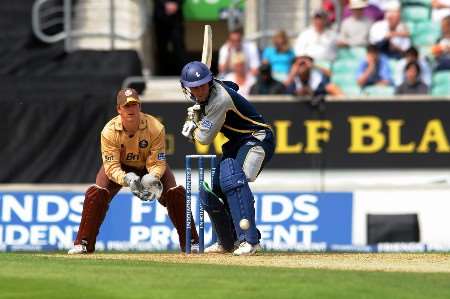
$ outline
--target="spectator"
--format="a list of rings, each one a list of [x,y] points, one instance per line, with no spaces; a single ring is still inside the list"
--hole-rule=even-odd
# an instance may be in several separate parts
[[[384,13],[378,6],[371,3],[366,0],[364,1],[367,5],[363,10],[363,16],[370,20],[372,22],[381,21],[384,17]],[[351,8],[350,5],[348,5],[344,7],[343,18],[345,19],[351,16],[352,14]],[[352,2],[354,1],[350,1],[350,3]],[[360,2],[362,1],[357,1]]]
[[[153,16],[155,32],[156,56],[156,61],[157,63],[155,73],[159,75],[178,75],[185,63],[186,57],[184,34],[184,21],[182,8],[183,0],[175,0],[171,1],[163,0],[155,0],[154,7],[154,18]]]
[[[281,30],[274,35],[272,39],[273,46],[264,49],[262,56],[263,63],[270,64],[272,67],[272,75],[276,80],[283,81],[287,78],[292,64],[295,58],[295,55],[289,44],[288,36],[285,31]]]
[[[441,36],[438,40],[436,44],[432,46],[432,53],[436,60],[436,66],[435,71],[444,70],[450,70],[450,15],[442,19],[441,24]]]
[[[411,43],[408,30],[405,24],[401,23],[400,5],[396,2],[392,2],[387,8],[385,15],[385,19],[374,23],[370,30],[369,39],[370,43],[376,45],[380,50],[380,52],[392,58],[400,58],[403,54],[411,45]]]
[[[246,67],[245,55],[241,52],[234,52],[231,58],[232,71],[226,75],[225,74],[224,80],[229,81],[235,82],[239,87],[238,93],[246,97],[249,93],[250,88],[256,81],[253,75]]]
[[[300,34],[295,42],[294,51],[297,57],[304,53],[316,60],[333,60],[336,55],[336,34],[334,31],[327,28],[327,14],[323,11],[317,11],[313,17],[313,24]]]
[[[364,10],[367,6],[367,2],[364,0],[351,0],[349,6],[351,10],[352,15],[348,18],[343,21],[340,29],[340,33],[338,38],[337,45],[340,47],[367,46],[369,37],[370,28],[373,23],[363,14]]]
[[[360,64],[357,71],[357,83],[363,88],[372,85],[389,85],[391,82],[391,74],[389,66],[388,59],[384,56],[380,54],[376,46],[370,44],[367,48],[367,52],[366,57]]]
[[[441,22],[443,18],[444,18],[449,15],[450,15],[450,0],[433,0],[431,1],[432,9],[432,20],[435,22]]]
[[[344,95],[336,85],[329,83],[329,78],[326,76],[319,70],[313,67],[313,58],[307,55],[302,55],[297,57],[291,71],[290,77],[291,79],[287,87],[287,93],[298,96],[317,96],[329,94],[332,95]]]
[[[218,68],[220,76],[224,76],[232,70],[231,58],[233,53],[237,52],[241,52],[245,55],[245,60],[248,64],[247,68],[255,75],[257,74],[258,68],[260,64],[259,55],[258,49],[254,43],[250,42],[243,41],[243,32],[241,28],[231,31],[228,35],[228,39],[225,44],[221,47],[219,51],[219,55]]]
[[[405,68],[408,63],[413,62],[417,62],[420,67],[420,77],[422,82],[429,86],[431,85],[432,74],[431,69],[426,59],[419,57],[418,51],[415,47],[411,47],[405,52],[405,57],[400,60],[396,65],[394,76],[394,82],[396,86],[400,86],[404,82],[405,76]]]
[[[285,94],[286,90],[285,86],[280,82],[276,80],[272,77],[272,72],[270,64],[262,64],[259,69],[259,74],[256,82],[250,89],[249,94],[254,95],[266,95]]]
[[[405,74],[405,81],[401,85],[396,88],[396,95],[409,94],[428,94],[428,86],[421,81],[421,70],[419,64],[414,61],[406,64],[406,66],[404,70]]]

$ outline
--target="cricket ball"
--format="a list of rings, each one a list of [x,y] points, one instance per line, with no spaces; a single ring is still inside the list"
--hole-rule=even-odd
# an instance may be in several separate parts
[[[250,224],[248,220],[244,218],[245,219],[241,219],[239,223],[240,228],[243,230],[248,230],[250,226]]]

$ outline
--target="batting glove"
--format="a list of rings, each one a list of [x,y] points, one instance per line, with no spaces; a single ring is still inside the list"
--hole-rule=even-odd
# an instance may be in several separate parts
[[[198,123],[198,122],[200,118],[201,106],[198,104],[196,104],[188,108],[187,109],[187,120],[190,120],[196,123]]]
[[[191,141],[193,141],[193,133],[197,126],[194,121],[191,120],[187,120],[184,124],[181,132],[183,136],[187,138]]]

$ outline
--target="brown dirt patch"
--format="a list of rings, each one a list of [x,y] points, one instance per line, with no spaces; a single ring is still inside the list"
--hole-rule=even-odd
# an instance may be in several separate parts
[[[379,253],[375,254],[359,253],[263,253],[253,256],[241,257],[219,254],[203,254],[189,255],[174,253],[95,253],[95,254],[71,256],[63,254],[51,255],[59,258],[82,259],[117,260],[124,260],[154,262],[173,263],[204,264],[264,267],[299,268],[324,269],[345,270],[402,272],[445,272],[450,273],[450,254],[444,253]]]

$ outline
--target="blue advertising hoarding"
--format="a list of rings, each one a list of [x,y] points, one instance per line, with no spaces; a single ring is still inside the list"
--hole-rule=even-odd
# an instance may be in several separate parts
[[[262,236],[261,242],[266,249],[281,250],[293,250],[306,246],[323,243],[334,244],[352,244],[352,193],[280,193],[255,193],[256,221]],[[0,192],[0,250],[62,250],[70,247],[76,235],[81,217],[84,195],[76,192]],[[97,250],[136,250],[141,251],[164,250],[177,250],[179,246],[177,233],[170,221],[165,208],[156,202],[143,202],[129,193],[124,192],[117,195],[113,200],[97,240]],[[211,243],[211,224],[206,214],[205,216],[205,244]],[[193,206],[197,206],[197,197],[193,195]],[[194,217],[198,220],[197,209],[193,208]]]

